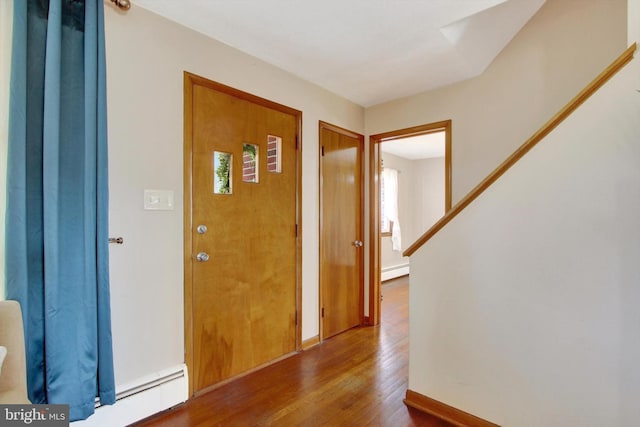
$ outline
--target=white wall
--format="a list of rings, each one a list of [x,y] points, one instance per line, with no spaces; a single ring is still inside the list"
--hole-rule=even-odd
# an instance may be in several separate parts
[[[627,30],[628,28],[627,44],[630,45],[634,43],[640,42],[640,0],[627,0]]]
[[[472,79],[435,90],[368,108],[365,117],[367,134],[375,134],[452,118],[452,193],[454,205],[574,96],[626,48],[626,0],[548,0],[537,13],[500,54],[482,75]]]
[[[414,215],[413,228],[414,234],[410,242],[407,242],[407,247],[416,240],[444,215],[445,209],[445,157],[415,160],[414,163],[414,180],[415,184],[414,201]]]
[[[640,371],[637,366],[640,355],[640,262],[640,98],[635,85],[640,68],[637,58],[613,80],[412,256],[409,389],[505,426],[576,426],[587,427],[640,425]]]
[[[363,133],[363,108],[261,61],[137,7],[124,14],[106,5],[106,26],[110,160],[110,235],[124,237],[124,245],[111,247],[111,280],[114,353],[117,384],[131,382],[150,373],[181,364],[184,360],[183,307],[183,71],[188,71],[303,111],[303,187],[302,334],[304,340],[318,334],[318,119]],[[173,211],[143,211],[144,188],[174,190],[176,205]]]

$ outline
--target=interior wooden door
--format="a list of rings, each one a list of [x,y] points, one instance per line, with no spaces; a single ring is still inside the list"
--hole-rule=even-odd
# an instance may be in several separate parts
[[[186,124],[186,140],[190,140],[191,169],[189,246],[190,289],[185,298],[191,309],[187,334],[191,341],[191,362],[192,390],[196,392],[280,358],[297,349],[297,213],[297,148],[298,116],[295,112],[252,96],[188,75],[185,80]]]
[[[320,264],[322,339],[327,338],[349,329],[362,323],[363,263],[363,227],[362,223],[363,207],[363,186],[362,157],[364,136],[326,123],[320,122],[321,163],[321,237]]]

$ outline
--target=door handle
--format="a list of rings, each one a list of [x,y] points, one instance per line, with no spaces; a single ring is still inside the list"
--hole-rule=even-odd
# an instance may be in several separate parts
[[[205,252],[201,252],[196,255],[197,262],[205,262],[209,260],[209,255]]]
[[[361,247],[363,246],[363,242],[359,240],[355,240],[353,243],[354,246],[357,247]]]

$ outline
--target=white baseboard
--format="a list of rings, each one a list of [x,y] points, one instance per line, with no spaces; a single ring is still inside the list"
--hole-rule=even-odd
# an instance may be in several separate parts
[[[382,268],[381,273],[381,281],[384,281],[410,274],[410,268],[409,263],[405,264],[393,266]]]
[[[184,402],[188,399],[188,378],[186,366],[183,364],[142,378],[137,381],[117,387],[116,401],[115,405],[106,405],[97,407],[94,414],[86,420],[71,423],[71,427],[112,427],[125,426],[172,407]]]

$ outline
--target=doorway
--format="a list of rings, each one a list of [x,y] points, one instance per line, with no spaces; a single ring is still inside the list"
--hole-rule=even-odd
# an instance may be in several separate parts
[[[363,223],[363,164],[364,136],[321,121],[319,125],[320,155],[320,329],[321,340],[338,334],[363,323],[364,264]]]
[[[185,337],[186,359],[190,375],[190,395],[202,393],[230,379],[274,362],[296,351],[300,345],[299,309],[300,303],[300,244],[299,240],[300,196],[300,158],[299,139],[301,112],[185,72],[185,166],[184,240],[185,268]]]
[[[382,214],[383,208],[381,204],[381,190],[384,177],[390,174],[383,175],[383,144],[395,145],[399,147],[397,152],[400,156],[389,153],[388,158],[397,164],[393,168],[395,172],[399,172],[397,180],[412,180],[412,205],[419,204],[417,196],[420,182],[424,177],[424,173],[402,172],[398,166],[403,150],[402,145],[410,146],[410,144],[441,135],[443,140],[444,167],[440,170],[443,175],[444,189],[444,208],[446,213],[451,207],[451,120],[403,129],[370,136],[370,154],[369,158],[370,172],[370,239],[371,243],[369,277],[369,324],[375,325],[380,323],[380,310],[382,271],[382,253],[390,243],[392,237],[385,237],[384,246],[382,239],[383,231],[391,232],[388,221],[383,221]],[[424,221],[415,221],[417,227],[426,229],[418,229],[414,231],[418,236],[428,228]],[[401,259],[400,252],[393,253],[393,257]],[[406,247],[413,242],[402,242],[402,248]],[[427,165],[421,165],[417,170],[424,171]],[[414,166],[410,166],[405,169],[414,170]],[[383,225],[390,230],[382,230]],[[392,166],[387,162],[384,167]],[[394,246],[399,242],[394,241]],[[414,151],[409,148],[408,152]]]

